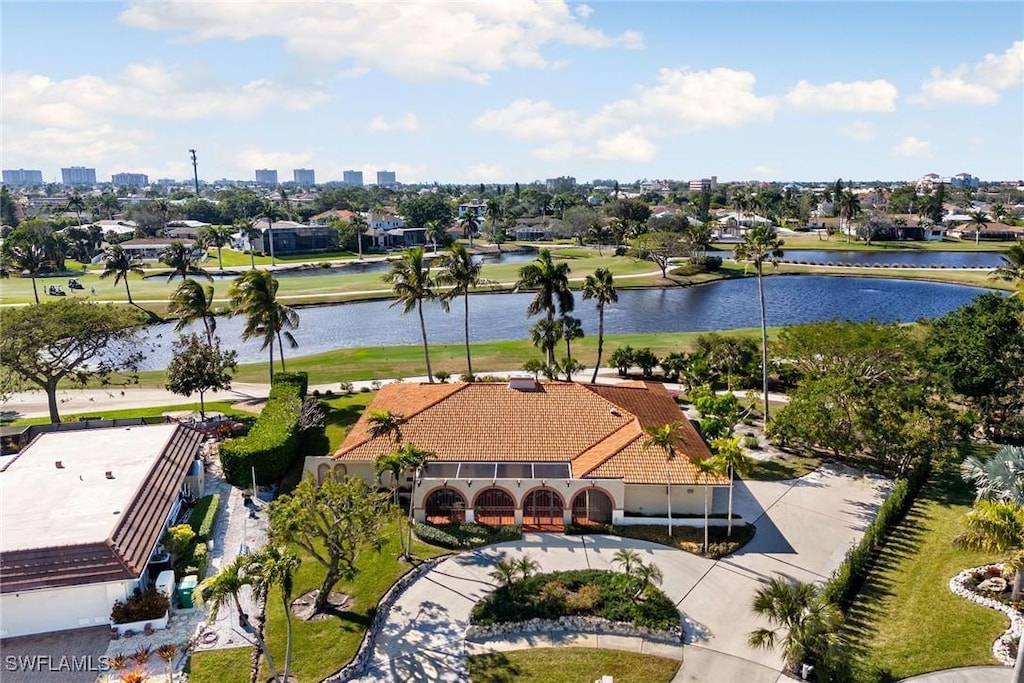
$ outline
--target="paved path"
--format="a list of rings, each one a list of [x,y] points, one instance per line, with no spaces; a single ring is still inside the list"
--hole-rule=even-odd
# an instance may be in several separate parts
[[[465,635],[472,606],[496,587],[489,574],[497,558],[527,555],[539,563],[543,572],[580,568],[616,569],[611,560],[617,549],[628,547],[638,550],[645,561],[657,563],[664,576],[662,588],[678,605],[687,623],[683,667],[675,680],[686,682],[736,680],[771,683],[780,680],[781,660],[775,653],[751,650],[746,644],[746,633],[760,624],[750,612],[751,599],[763,580],[778,574],[806,581],[825,580],[872,519],[888,487],[887,481],[842,468],[828,467],[797,481],[739,483],[735,493],[736,511],[759,526],[755,539],[737,554],[717,562],[655,544],[606,536],[568,536],[557,534],[526,534],[522,540],[467,552],[444,561],[413,584],[398,598],[377,640],[371,667],[359,681],[465,681]]]
[[[903,683],[1009,683],[1012,679],[1012,669],[1005,667],[966,667],[933,672],[905,679]]]

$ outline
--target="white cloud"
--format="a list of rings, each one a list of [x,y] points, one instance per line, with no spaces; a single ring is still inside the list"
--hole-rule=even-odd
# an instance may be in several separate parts
[[[482,162],[473,165],[468,168],[463,175],[464,179],[470,182],[492,182],[501,180],[510,176],[508,171],[502,164]]]
[[[570,136],[579,124],[579,117],[574,111],[558,110],[549,102],[520,99],[501,109],[485,111],[474,120],[473,126],[484,131],[502,132],[523,139],[556,139]]]
[[[926,158],[932,155],[931,145],[929,142],[920,140],[913,136],[909,136],[904,138],[891,148],[891,153],[895,156],[909,158]]]
[[[344,62],[358,69],[376,69],[409,80],[452,79],[486,82],[492,72],[526,68],[547,68],[549,64],[542,50],[550,45],[596,48],[624,47],[631,49],[642,46],[642,36],[633,30],[612,36],[585,23],[593,9],[588,6],[571,6],[564,1],[544,2],[526,0],[495,2],[488,0],[453,3],[414,1],[397,3],[325,2],[302,4],[300,12],[293,3],[248,3],[243,12],[237,3],[166,0],[162,2],[134,2],[119,17],[124,24],[144,29],[183,32],[195,41],[225,38],[240,40],[264,37],[281,38],[289,52],[308,59],[332,63]]]
[[[861,120],[857,120],[847,126],[840,128],[840,133],[849,138],[859,142],[866,142],[875,138],[877,133],[873,123]]]
[[[817,111],[858,111],[881,112],[894,110],[898,91],[894,85],[887,80],[879,79],[871,81],[835,82],[822,85],[814,85],[805,80],[801,80],[785,95],[785,102],[789,107],[800,110]]]
[[[911,98],[916,103],[928,105],[947,103],[979,105],[994,104],[1000,100],[1000,91],[1024,85],[1024,41],[1017,41],[1001,54],[986,54],[982,60],[972,66],[962,64],[947,72],[940,68],[932,69],[929,78],[922,84],[920,93]]]
[[[591,156],[596,159],[607,160],[649,161],[656,155],[657,147],[642,134],[638,128],[633,128],[596,141]]]
[[[368,132],[382,133],[400,131],[416,131],[420,129],[420,123],[416,114],[409,112],[392,121],[388,121],[383,115],[379,115],[373,118],[367,125]]]
[[[66,164],[69,158],[81,164],[115,166],[121,164],[128,169],[128,159],[138,154],[151,138],[145,131],[134,128],[103,124],[94,126],[82,126],[73,130],[57,127],[45,127],[14,134],[5,124],[4,139],[4,153],[12,158],[31,158],[41,165],[47,162],[55,166]]]

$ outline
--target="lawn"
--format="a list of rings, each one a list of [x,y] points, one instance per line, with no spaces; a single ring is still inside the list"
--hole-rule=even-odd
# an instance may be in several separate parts
[[[321,399],[326,407],[326,427],[325,431],[329,444],[329,452],[334,452],[341,444],[350,427],[355,423],[376,394],[375,392],[366,392],[331,398]]]
[[[160,416],[168,412],[192,411],[199,412],[199,401],[173,405],[132,408],[106,411],[99,410],[60,416],[63,421],[68,422],[80,420],[85,417],[100,419],[116,419]],[[255,413],[237,410],[232,407],[233,403],[226,401],[207,401],[205,405],[207,414],[218,412],[239,419],[251,419],[255,417]],[[42,425],[50,423],[49,417],[38,417],[17,419],[8,424],[12,426]]]
[[[251,666],[252,647],[239,647],[195,652],[191,655],[188,667],[188,679],[190,683],[248,683]]]
[[[748,476],[742,477],[745,479],[763,481],[777,481],[795,479],[806,475],[816,470],[822,464],[822,458],[813,455],[793,454],[788,454],[783,457],[775,457],[769,460],[757,461],[751,472]]]
[[[606,675],[612,676],[616,683],[666,683],[673,680],[681,662],[666,658],[629,652],[588,648],[564,647],[560,648],[533,648],[515,651],[471,656],[468,662],[470,681],[476,683],[544,683],[589,682],[599,680]]]
[[[893,681],[925,672],[961,666],[996,664],[990,652],[993,641],[1008,625],[1008,619],[998,612],[979,606],[953,594],[948,589],[948,580],[963,569],[998,559],[990,555],[953,548],[952,538],[963,531],[962,517],[971,507],[973,495],[953,466],[936,474],[881,552],[879,560],[850,609],[847,626],[849,639],[857,645],[857,680],[866,682]]]

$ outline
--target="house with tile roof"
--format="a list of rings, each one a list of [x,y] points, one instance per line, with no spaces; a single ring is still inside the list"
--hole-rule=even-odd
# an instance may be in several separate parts
[[[179,424],[77,429],[75,422],[71,428],[41,434],[17,455],[5,456],[0,469],[0,637],[10,637],[109,624],[114,601],[125,601],[136,587],[147,588],[156,570],[171,568],[155,553],[167,527],[175,520],[185,495],[202,493],[189,487],[202,476],[193,474],[205,434]]]
[[[488,524],[515,524],[537,529],[559,529],[570,523],[665,523],[670,509],[674,517],[703,514],[706,487],[728,490],[729,480],[723,476],[700,473],[695,463],[712,456],[709,447],[660,383],[631,382],[612,385],[537,381],[532,378],[511,378],[508,383],[394,384],[384,386],[331,458],[307,459],[305,469],[319,480],[347,474],[375,481],[374,460],[397,447],[392,437],[371,435],[369,417],[372,411],[388,411],[402,415],[401,440],[433,453],[424,467],[400,485],[411,495],[415,518],[421,522],[472,521]],[[675,458],[669,460],[661,447],[644,448],[648,430],[672,423],[679,424]]]

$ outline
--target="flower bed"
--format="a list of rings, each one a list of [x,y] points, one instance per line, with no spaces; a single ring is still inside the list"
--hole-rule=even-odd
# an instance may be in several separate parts
[[[480,640],[496,637],[544,632],[608,634],[639,637],[677,645],[683,638],[683,630],[681,626],[669,630],[647,628],[624,622],[618,622],[591,616],[564,616],[557,619],[545,619],[537,618],[520,622],[498,623],[484,626],[472,625],[467,629],[466,640]]]
[[[997,660],[1007,666],[1013,666],[1018,642],[1024,634],[1024,617],[1018,609],[1000,600],[983,594],[977,591],[976,587],[979,581],[979,575],[997,576],[1002,574],[1003,565],[988,565],[964,570],[952,578],[949,583],[950,591],[971,601],[1006,614],[1010,620],[1010,627],[993,643],[992,651]]]

